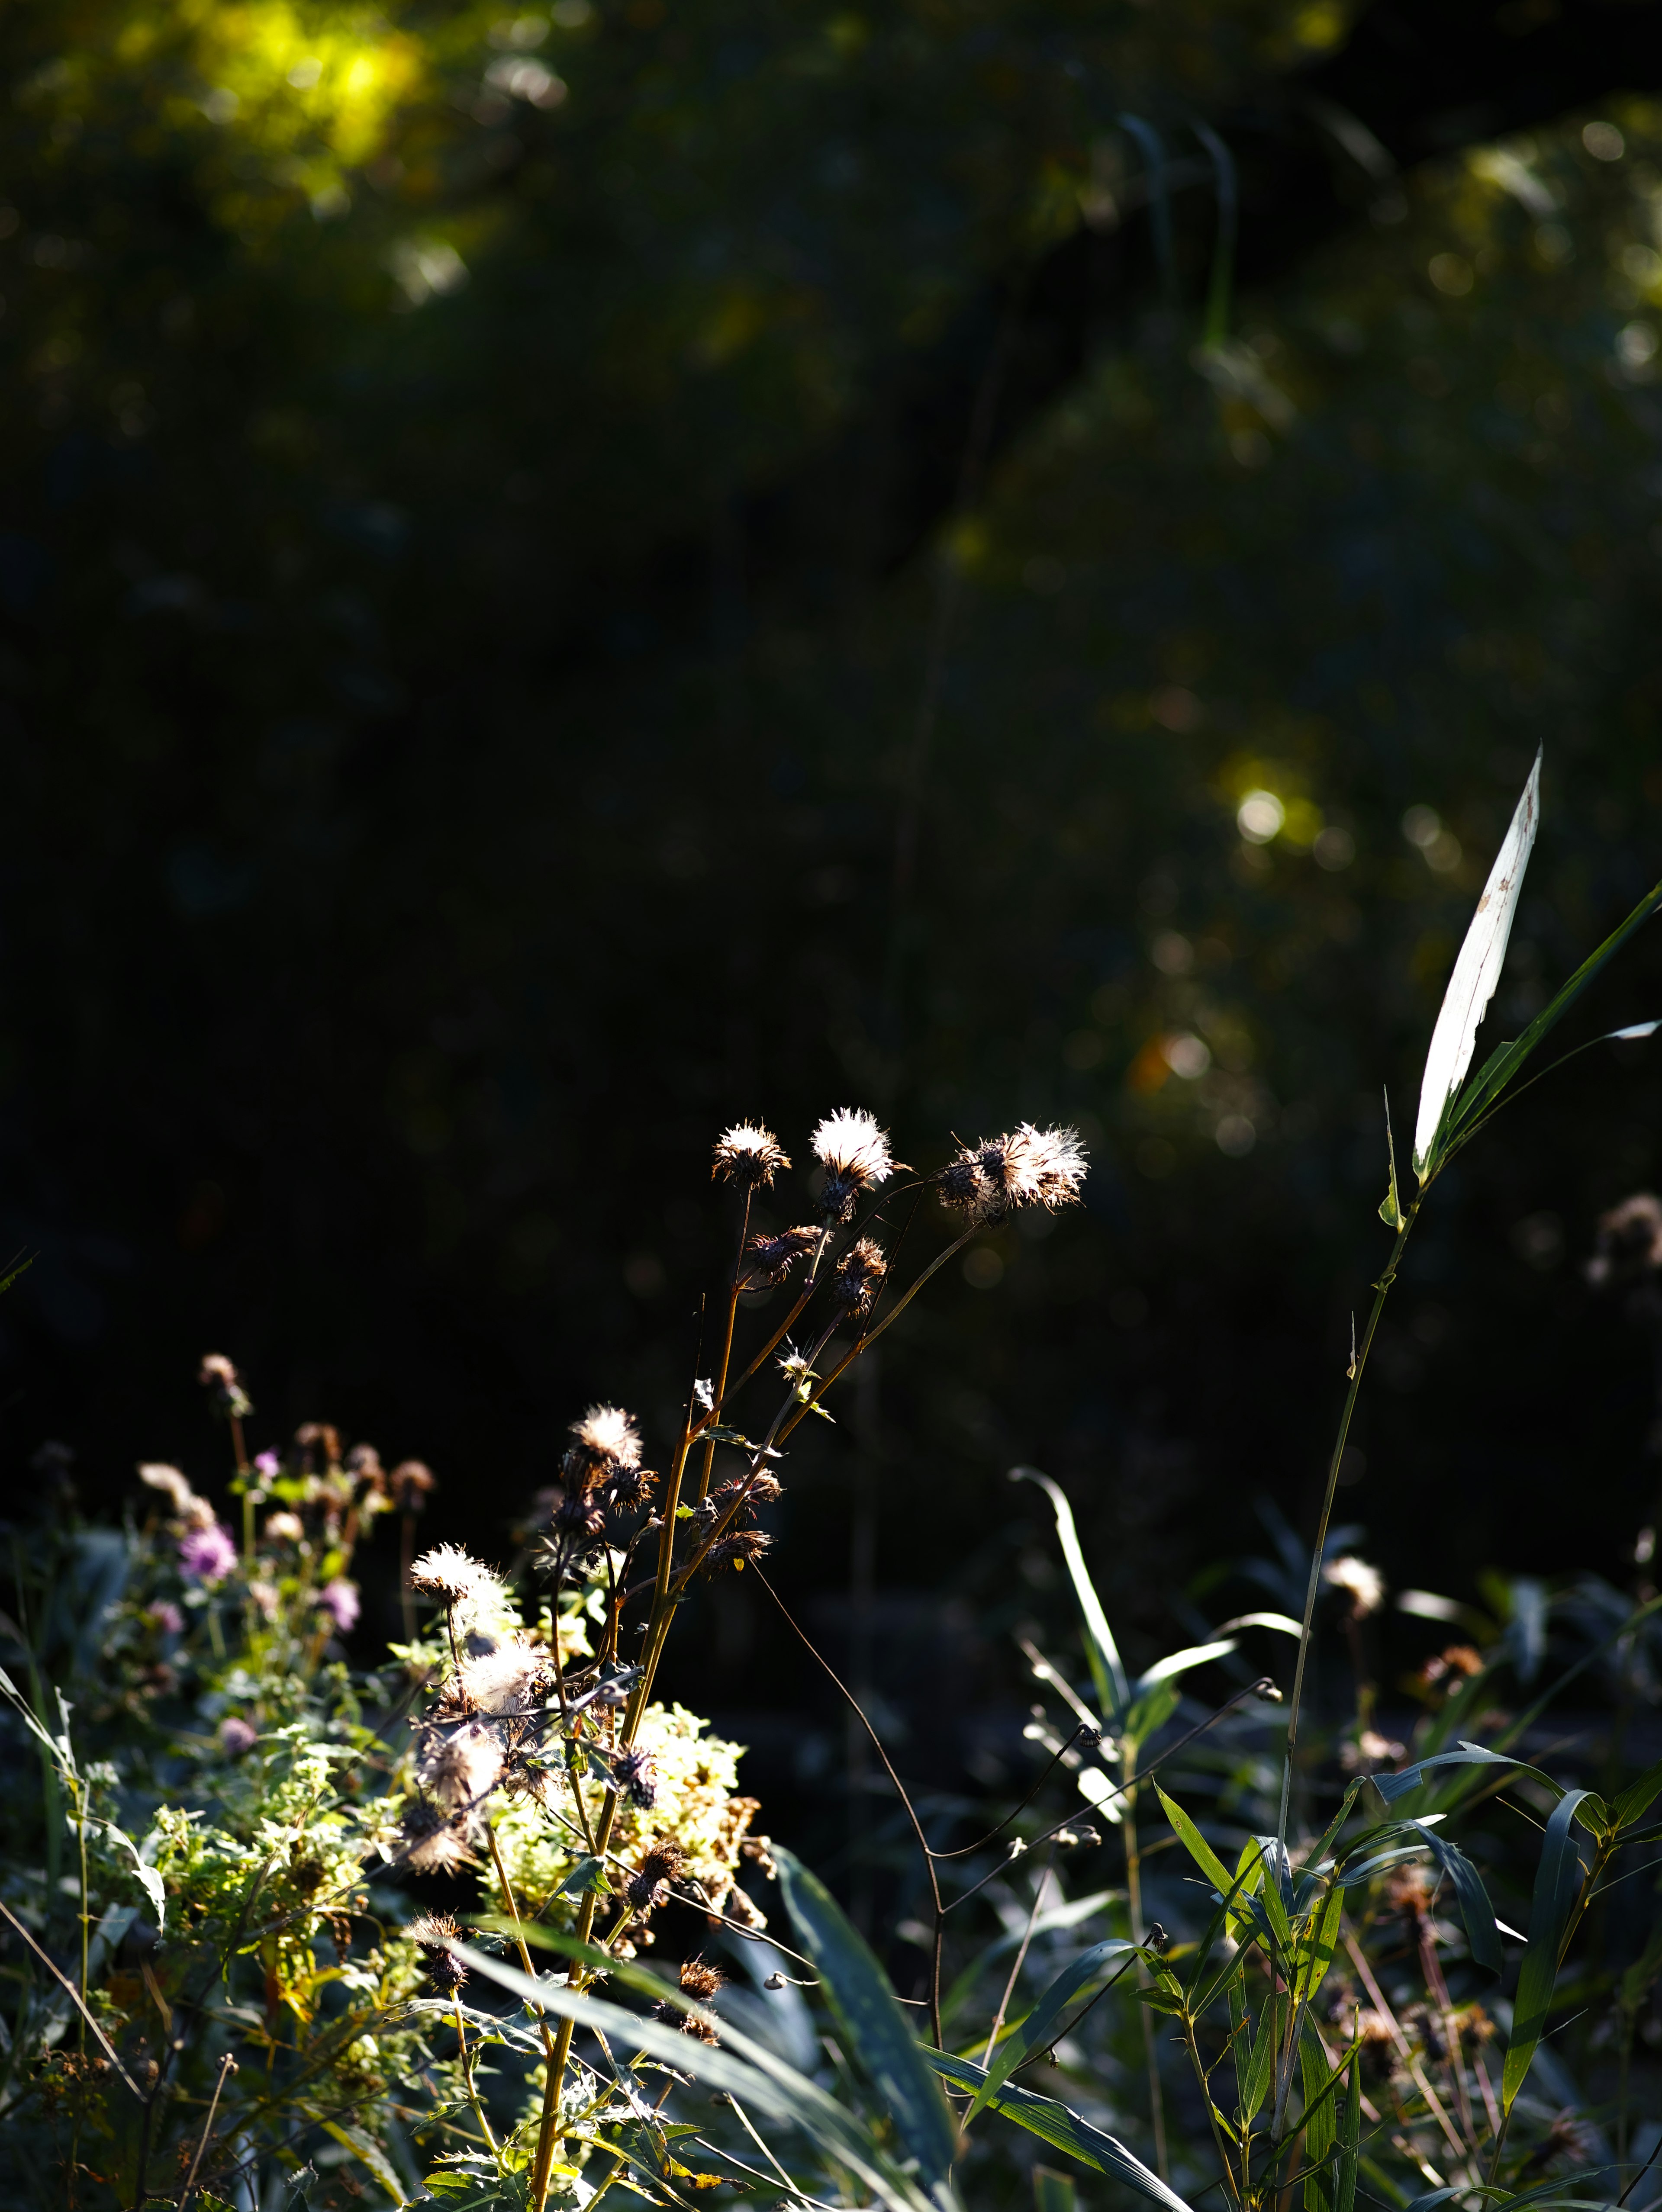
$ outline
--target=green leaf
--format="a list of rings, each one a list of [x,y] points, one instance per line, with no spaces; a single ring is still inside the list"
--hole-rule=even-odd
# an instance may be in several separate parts
[[[1392,1804],[1420,1787],[1425,1775],[1431,1771],[1453,1765],[1505,1765],[1534,1775],[1556,1793],[1562,1786],[1519,1759],[1469,1742],[1463,1742],[1457,1750],[1437,1753],[1397,1772],[1379,1772],[1368,1777],[1387,1805]]]
[[[880,1965],[824,1886],[788,1850],[780,1846],[773,1851],[785,1900],[801,1942],[822,1977],[825,1996],[844,2035],[847,2053],[872,2079],[928,2191],[945,2188],[959,2149],[956,2122],[909,2021],[898,2002]]]
[[[532,1978],[514,1965],[458,1943],[453,1954],[471,1970],[514,1993],[534,2008],[600,2031],[629,2051],[642,2051],[739,2099],[746,2109],[801,2128],[823,2150],[850,2168],[892,2212],[936,2212],[937,2206],[897,2170],[861,2120],[773,2051],[724,2020],[720,2046],[707,2045],[661,2021],[630,2013],[611,2001],[575,1992],[563,1982]],[[630,1986],[646,1988],[680,2010],[690,2008],[679,1992],[656,1978],[549,1929],[542,1929],[544,1946],[591,1962]]]
[[[1006,2083],[989,2099],[992,2109],[1096,2171],[1116,2178],[1170,2212],[1191,2212],[1185,2202],[1117,2139],[1093,2127],[1061,2103]],[[923,2055],[937,2072],[956,2087],[973,2090],[979,2087],[984,2070],[972,2062],[925,2048]]]
[[[587,1893],[604,1895],[611,1893],[604,1861],[598,1856],[585,1856],[579,1859],[559,1887],[558,1894],[579,1895]]]
[[[1298,1946],[1299,1969],[1294,1985],[1300,2002],[1308,2005],[1318,1992],[1330,1968],[1336,1949],[1343,1900],[1343,1890],[1336,1881],[1315,1912],[1309,1935]]]
[[[1256,2032],[1251,2027],[1242,1990],[1237,1985],[1230,1990],[1232,2024],[1235,2030],[1233,2046],[1239,2094],[1239,2114],[1243,2128],[1251,2122],[1262,2106],[1269,2089],[1278,2037],[1276,2032],[1281,2005],[1273,1996],[1266,1994],[1260,2000]]]
[[[1534,1887],[1529,1936],[1520,1971],[1503,2075],[1503,2101],[1508,2113],[1527,2074],[1545,2023],[1561,1961],[1585,1878],[1585,1869],[1571,1829],[1576,1809],[1588,1792],[1572,1790],[1564,1795],[1549,1819]]]
[[[1386,1194],[1379,1209],[1379,1218],[1390,1228],[1399,1229],[1403,1224],[1396,1160],[1387,1089],[1385,1097],[1388,1158],[1388,1188]]]
[[[409,2201],[405,2190],[385,2152],[364,2130],[352,2124],[324,2118],[320,2123],[326,2133],[353,2153],[391,2196],[395,2205],[403,2208]]]
[[[1053,1507],[1058,1538],[1086,1631],[1087,1653],[1104,1717],[1117,1723],[1129,1701],[1128,1680],[1102,1605],[1086,1567],[1071,1508],[1065,1495],[1052,1480],[1035,1468],[1021,1467],[1011,1470],[1010,1480],[1032,1481],[1044,1491]]]
[[[1231,1891],[1234,1882],[1220,1858],[1206,1841],[1191,1817],[1155,1783],[1154,1789],[1169,1822],[1199,1868],[1221,1896]]]
[[[1305,2104],[1304,2133],[1306,2172],[1302,2191],[1306,2212],[1332,2212],[1332,2178],[1326,2165],[1336,2133],[1332,2089],[1341,2070],[1330,2068],[1325,2051],[1313,2024],[1307,2017],[1302,2024],[1300,2048],[1300,2076]]]
[[[1492,1903],[1478,1870],[1459,1849],[1435,1830],[1416,1820],[1407,1824],[1419,1833],[1453,1885],[1473,1963],[1498,1979],[1504,1971],[1504,1958]]]
[[[1117,1960],[1128,1963],[1140,1954],[1136,1947],[1123,1939],[1110,1938],[1090,1948],[1056,1978],[1018,2028],[1000,2044],[983,2081],[965,2117],[965,2125],[974,2120],[1007,2077],[1049,2045],[1069,2006],[1105,1966]]]
[[[1077,2212],[1076,2185],[1072,2176],[1037,2164],[1033,2169],[1034,2212]]]
[[[1632,1825],[1640,1819],[1662,1790],[1662,1761],[1658,1761],[1616,1797],[1610,1808],[1610,1826],[1617,1830]]]
[[[1337,2135],[1338,2159],[1333,2212],[1355,2212],[1361,2122],[1361,2085],[1359,2059],[1360,2045],[1355,2045],[1348,2055],[1348,2083]]]

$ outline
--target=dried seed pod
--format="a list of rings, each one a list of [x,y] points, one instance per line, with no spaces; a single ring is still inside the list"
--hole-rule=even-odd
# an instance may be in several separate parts
[[[776,1137],[763,1127],[740,1122],[726,1130],[714,1146],[713,1179],[732,1182],[743,1191],[770,1188],[776,1173],[792,1164]]]

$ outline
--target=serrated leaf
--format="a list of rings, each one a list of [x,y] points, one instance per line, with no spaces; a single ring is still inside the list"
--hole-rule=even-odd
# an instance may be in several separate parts
[[[1577,1808],[1588,1793],[1574,1790],[1564,1795],[1548,1820],[1534,1887],[1529,1936],[1520,1970],[1503,2074],[1503,2102],[1508,2112],[1528,2072],[1544,2027],[1567,1939],[1579,1901],[1586,1872],[1571,1829]]]
[[[945,2189],[959,2148],[957,2124],[923,2051],[878,1961],[821,1882],[784,1847],[773,1850],[785,1899],[800,1938],[822,1978],[825,1994],[844,2035],[848,2054],[872,2080],[928,2191]]]
[[[1124,1939],[1109,1938],[1088,1948],[1050,1983],[1020,2026],[999,2045],[983,2081],[965,2117],[965,2125],[975,2119],[1003,2081],[1050,2044],[1071,2003],[1105,1966],[1117,1960],[1128,1962],[1138,1955],[1137,1948]]]
[[[1006,2082],[989,2100],[992,2109],[1098,2172],[1114,2177],[1170,2212],[1191,2212],[1186,2203],[1117,2139],[1095,2128],[1060,2103]],[[973,2091],[980,2086],[983,2070],[974,2063],[924,2047],[924,2056],[937,2073],[957,2087]]]

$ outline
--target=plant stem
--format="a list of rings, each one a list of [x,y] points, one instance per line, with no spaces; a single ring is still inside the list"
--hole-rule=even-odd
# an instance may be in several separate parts
[[[1350,1369],[1349,1384],[1330,1458],[1322,1510],[1314,1543],[1288,1717],[1288,1735],[1277,1833],[1277,1841],[1285,1850],[1301,1700],[1325,1543],[1348,1432],[1367,1363],[1388,1293],[1394,1282],[1401,1257],[1419,1210],[1416,1200],[1403,1220],[1385,1268],[1375,1286],[1376,1297]]]
[[[497,2145],[478,2096],[466,2039],[465,2026],[459,1997],[454,1998],[455,2022],[459,2042],[459,2055],[469,2099],[485,2142],[493,2157],[496,2155]]]
[[[746,1189],[732,1281],[728,1297],[722,1349],[712,1394],[712,1409],[721,1403],[726,1393],[741,1280],[744,1254],[751,1212],[752,1193]],[[715,1444],[713,1438],[706,1443],[703,1464],[697,1481],[694,1504],[701,1503],[707,1494],[710,1482]]]

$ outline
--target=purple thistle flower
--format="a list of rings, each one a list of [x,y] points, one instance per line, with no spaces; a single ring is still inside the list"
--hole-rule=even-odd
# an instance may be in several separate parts
[[[192,1529],[179,1540],[180,1569],[186,1580],[215,1583],[222,1581],[235,1571],[239,1561],[236,1546],[229,1531],[216,1519],[204,1528]]]
[[[258,1739],[258,1732],[245,1718],[232,1715],[222,1722],[217,1731],[218,1742],[224,1752],[230,1757],[238,1757],[252,1747]]]
[[[337,1577],[319,1591],[316,1601],[319,1607],[331,1616],[337,1629],[343,1634],[349,1633],[360,1618],[361,1601],[357,1585],[347,1579]]]
[[[178,1635],[183,1632],[185,1624],[183,1613],[176,1605],[167,1601],[159,1601],[147,1607],[145,1617],[155,1628],[165,1634]]]
[[[279,1455],[274,1450],[267,1449],[256,1455],[253,1463],[254,1469],[264,1482],[269,1483],[276,1479],[281,1472],[281,1462]]]

